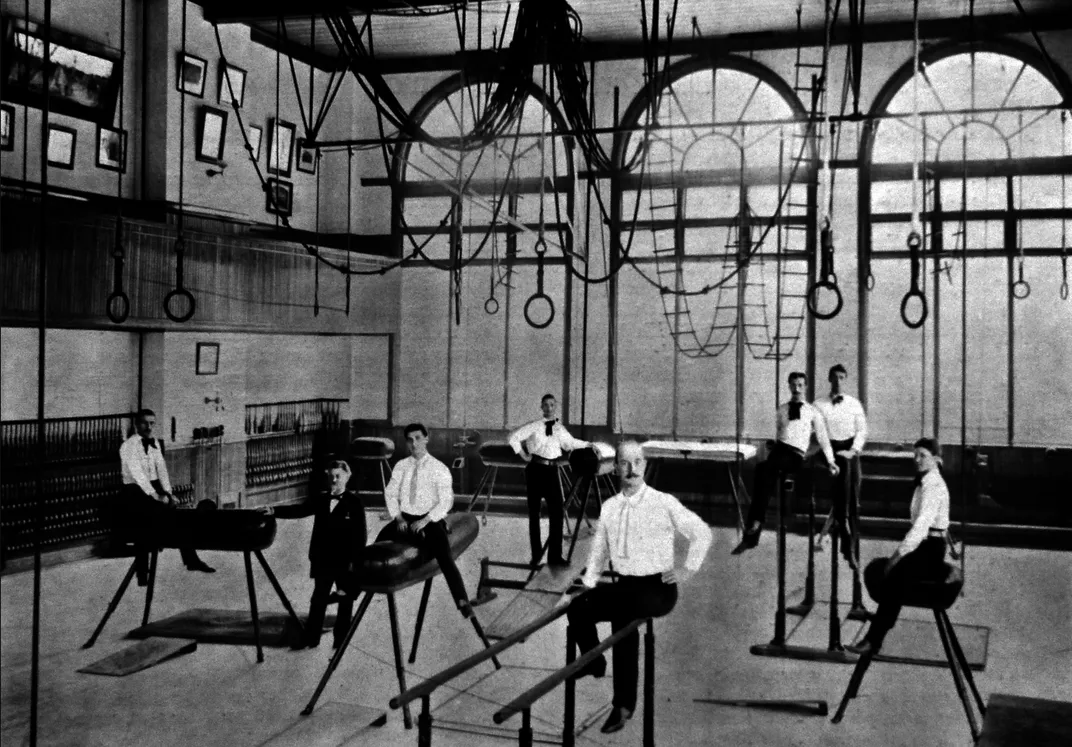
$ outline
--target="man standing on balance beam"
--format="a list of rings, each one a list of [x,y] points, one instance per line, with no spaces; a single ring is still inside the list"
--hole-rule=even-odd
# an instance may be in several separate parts
[[[616,471],[620,480],[621,492],[607,500],[603,505],[582,581],[591,590],[571,602],[567,615],[582,655],[599,645],[596,622],[611,621],[612,630],[617,631],[635,620],[666,615],[674,608],[678,595],[677,582],[686,580],[699,570],[712,540],[712,531],[699,516],[687,509],[672,495],[655,490],[644,483],[646,463],[641,446],[636,441],[625,441],[617,448]],[[639,632],[635,631],[613,646],[614,694],[611,713],[601,729],[604,734],[619,731],[635,710],[637,697]],[[678,532],[690,541],[683,570],[674,570],[674,539]],[[578,676],[603,677],[606,670],[606,659],[601,657],[592,661]],[[618,575],[616,583],[597,585],[607,559]]]
[[[828,377],[831,387],[830,396],[816,401],[814,405],[823,416],[839,472],[832,480],[831,493],[834,517],[841,540],[842,554],[852,569],[856,570],[858,566],[857,552],[859,499],[862,476],[858,458],[866,442],[867,428],[865,411],[859,399],[843,393],[844,382],[849,377],[846,368],[840,363],[830,368]]]
[[[791,372],[788,377],[788,384],[791,394],[790,401],[781,405],[776,412],[777,440],[765,460],[756,467],[754,488],[744,537],[731,554],[740,554],[757,546],[770,497],[780,475],[787,474],[801,475],[813,430],[826,459],[830,474],[835,477],[839,472],[822,415],[814,406],[805,401],[804,396],[808,378],[803,372]]]

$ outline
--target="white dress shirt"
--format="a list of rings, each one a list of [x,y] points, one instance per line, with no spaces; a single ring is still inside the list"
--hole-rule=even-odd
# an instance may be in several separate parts
[[[658,491],[644,484],[638,492],[628,498],[620,492],[604,502],[582,581],[588,587],[595,587],[608,557],[613,567],[619,574],[633,576],[647,576],[674,569],[674,538],[677,531],[690,540],[684,568],[694,572],[700,568],[712,540],[712,531],[699,516],[686,508],[672,495]]]
[[[450,511],[454,500],[452,475],[446,465],[427,453],[419,462],[412,456],[401,459],[393,468],[391,478],[385,489],[385,501],[388,512],[392,518],[397,518],[401,512],[413,515],[428,515],[431,521],[438,521],[444,519]],[[416,488],[414,492],[414,477],[416,473]]]
[[[777,440],[785,443],[797,449],[803,454],[807,453],[810,443],[811,435],[814,430],[819,444],[829,464],[834,464],[834,457],[825,426],[824,420],[818,409],[809,403],[801,402],[800,419],[789,420],[789,403],[784,403],[777,409]]]
[[[147,452],[140,436],[136,434],[125,440],[119,451],[123,484],[137,484],[149,497],[163,501],[151,484],[151,480],[158,480],[166,493],[170,494],[172,490],[164,457],[158,440],[154,440]]]
[[[898,549],[898,554],[902,557],[917,548],[927,536],[930,529],[947,530],[949,525],[950,498],[947,486],[938,469],[933,469],[922,476],[921,484],[917,486],[912,499],[910,512],[912,525]]]
[[[861,401],[849,395],[839,395],[843,398],[836,405],[830,397],[823,398],[814,402],[814,406],[823,415],[829,438],[836,441],[853,440],[852,449],[858,453],[862,451],[866,442],[867,432],[866,417]]]
[[[573,438],[565,427],[556,419],[553,424],[551,436],[546,435],[546,421],[542,418],[522,426],[510,434],[508,441],[511,447],[518,455],[522,455],[522,445],[527,443],[529,454],[551,460],[555,460],[561,457],[564,451],[571,451],[589,446],[589,442]]]

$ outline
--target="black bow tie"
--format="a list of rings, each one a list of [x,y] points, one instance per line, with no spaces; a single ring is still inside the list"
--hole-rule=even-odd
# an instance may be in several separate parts
[[[148,454],[150,448],[154,448],[156,446],[156,442],[154,438],[141,437],[143,438],[141,440],[146,454]]]
[[[837,405],[841,403],[844,399],[844,395],[840,394],[832,396],[832,404]]]
[[[803,403],[801,402],[794,402],[792,401],[788,403],[788,420],[799,420],[801,416],[801,410]]]
[[[553,428],[558,419],[553,419],[544,422],[545,428],[545,435],[549,437],[553,434]]]

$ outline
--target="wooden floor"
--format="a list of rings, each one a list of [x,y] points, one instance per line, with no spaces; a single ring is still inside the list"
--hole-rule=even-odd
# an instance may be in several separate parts
[[[253,647],[200,643],[195,651],[125,677],[106,677],[77,671],[128,646],[127,632],[140,624],[142,592],[134,586],[93,649],[81,650],[128,566],[127,560],[86,560],[46,569],[43,574],[39,744],[123,747],[209,745],[241,747],[298,742],[307,745],[414,745],[417,737],[386,704],[397,693],[386,602],[377,596],[310,722],[299,715],[331,656],[329,633],[318,650],[265,649],[265,661],[258,665]],[[849,665],[752,656],[748,647],[771,640],[776,591],[773,535],[765,534],[758,549],[734,558],[729,553],[736,541],[732,530],[720,528],[701,572],[683,587],[677,609],[656,623],[656,742],[663,745],[970,745],[972,740],[949,671],[938,667],[874,663],[841,725],[817,716],[695,703],[694,699],[774,698],[827,700],[832,713],[851,674]],[[949,612],[954,624],[989,627],[985,669],[974,674],[984,697],[994,692],[1072,701],[1072,553],[968,547],[966,593]],[[433,745],[508,745],[511,739],[491,734],[493,712],[564,661],[565,622],[561,620],[503,656],[504,670],[481,667],[440,690],[433,701],[436,728]],[[0,665],[2,676],[0,740],[5,746],[28,744],[32,575],[24,572],[0,578]],[[248,601],[241,555],[203,553],[219,572],[210,576],[185,572],[175,551],[162,555],[153,620],[196,607],[246,610]],[[478,650],[479,641],[456,611],[441,580],[436,579],[417,661],[406,669],[411,684]],[[305,613],[311,588],[306,557],[311,520],[281,522],[276,542],[265,554],[298,611]],[[526,524],[523,518],[493,517],[459,564],[471,592],[475,593],[481,556],[513,561],[527,552]],[[589,724],[578,744],[640,745],[640,717],[609,738],[597,732],[612,692],[609,678],[582,680],[578,687],[578,724]],[[823,647],[829,625],[822,603],[801,623],[790,617],[792,642]],[[539,703],[533,714],[536,733],[552,737],[561,726],[562,697],[558,691]],[[804,538],[790,536],[789,602],[794,602],[803,584]],[[404,650],[408,649],[421,588],[416,587],[398,595]],[[268,583],[255,568],[262,612],[283,611]],[[488,622],[510,601],[511,591],[501,591],[499,598],[476,610]],[[864,540],[862,559],[891,551],[893,542]],[[819,600],[828,599],[828,557],[820,556]],[[370,727],[367,715],[387,710],[387,724]],[[906,610],[905,616],[926,625],[931,619],[924,610]],[[860,623],[842,625],[845,643],[856,637]],[[841,598],[849,599],[849,578],[842,568]],[[369,511],[370,537],[380,528],[376,513]],[[515,718],[504,726],[516,731],[521,722]],[[479,736],[451,729],[473,728]]]

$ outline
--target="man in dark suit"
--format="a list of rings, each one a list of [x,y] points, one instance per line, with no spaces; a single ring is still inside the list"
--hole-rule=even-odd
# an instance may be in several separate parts
[[[314,515],[314,521],[309,550],[310,576],[314,582],[304,639],[292,641],[292,648],[318,647],[327,607],[332,595],[333,584],[338,587],[335,596],[338,602],[338,609],[334,632],[334,647],[341,645],[351,623],[354,598],[346,588],[345,580],[354,562],[359,559],[367,540],[367,531],[364,507],[358,494],[346,488],[351,476],[351,469],[345,461],[337,460],[329,464],[330,488],[297,505],[277,507],[268,511],[280,518],[300,518]]]

